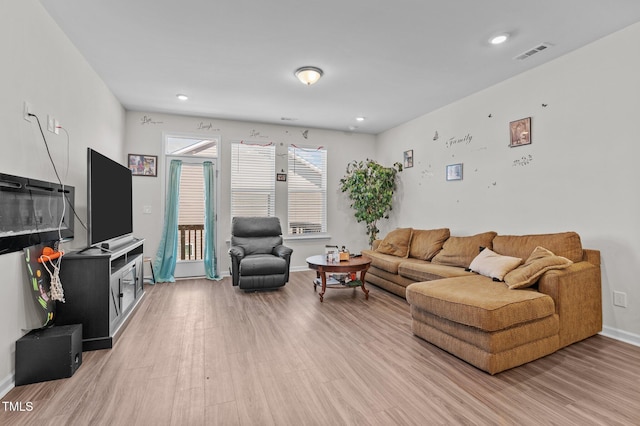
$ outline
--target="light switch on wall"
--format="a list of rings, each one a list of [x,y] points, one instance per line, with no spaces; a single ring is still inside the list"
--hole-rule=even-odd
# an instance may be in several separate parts
[[[152,207],[150,205],[146,205],[144,206],[143,207],[143,214],[151,214],[152,212]]]

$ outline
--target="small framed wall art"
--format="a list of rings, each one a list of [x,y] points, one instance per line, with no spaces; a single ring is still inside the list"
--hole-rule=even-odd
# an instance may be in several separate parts
[[[281,182],[286,182],[287,180],[287,174],[285,173],[277,173],[276,176],[276,181]]]
[[[510,142],[509,147],[513,147],[527,145],[532,143],[531,134],[531,117],[526,118],[514,121],[509,123],[510,133]]]
[[[446,180],[449,181],[462,180],[463,178],[463,166],[462,162],[457,164],[446,165]]]
[[[128,154],[128,164],[131,171],[134,176],[142,176],[157,177],[157,156],[150,155]]]
[[[403,158],[403,164],[404,168],[409,168],[413,167],[414,159],[413,154],[413,150],[406,150],[408,151],[404,151]]]

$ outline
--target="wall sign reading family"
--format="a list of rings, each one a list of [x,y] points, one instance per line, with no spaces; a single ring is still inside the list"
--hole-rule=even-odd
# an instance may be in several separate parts
[[[157,177],[157,156],[148,155],[128,154],[128,164],[131,171],[134,176],[144,176]]]
[[[532,143],[531,134],[531,117],[521,119],[510,123],[510,147],[513,147],[531,144]]]

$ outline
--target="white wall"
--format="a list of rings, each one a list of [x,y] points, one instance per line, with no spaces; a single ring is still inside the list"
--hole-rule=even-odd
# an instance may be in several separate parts
[[[91,146],[119,161],[123,161],[124,110],[96,74],[36,0],[2,1],[3,22],[0,26],[0,51],[3,55],[0,70],[0,128],[2,128],[0,164],[0,172],[49,181],[57,181],[35,120],[31,123],[22,119],[23,101],[29,101],[42,123],[53,157],[61,176],[66,168],[67,139],[64,132],[55,135],[46,131],[47,113],[55,116],[70,134],[70,165],[66,184],[76,186],[76,209],[82,220],[86,222],[86,147]],[[26,271],[23,254],[19,253],[0,255],[0,269],[2,276],[0,283],[0,396],[12,385],[14,367],[15,341],[28,331],[42,326],[42,320],[26,281]],[[62,248],[83,247],[86,243],[86,231],[75,221],[76,239]]]
[[[387,230],[395,226],[410,226],[421,228],[449,227],[454,235],[464,235],[491,230],[504,234],[542,233],[573,230],[581,235],[584,248],[600,249],[602,257],[602,291],[605,333],[640,344],[640,199],[638,194],[640,146],[635,124],[640,114],[640,55],[632,54],[640,43],[640,23],[563,57],[379,135],[377,140],[378,158],[385,162],[401,161],[404,150],[414,149],[415,167],[403,171],[399,203]],[[509,148],[508,122],[532,116],[532,145]],[[464,163],[463,181],[445,181],[445,165]],[[626,292],[628,299],[628,308],[613,307],[612,291]],[[472,136],[468,143],[463,139],[468,135]]]
[[[164,138],[166,134],[184,134],[204,137],[221,136],[221,146],[219,153],[219,198],[217,251],[220,274],[228,273],[229,258],[227,252],[230,233],[230,175],[231,141],[275,142],[276,146],[276,171],[287,170],[286,150],[289,144],[317,147],[322,146],[328,150],[328,229],[331,239],[287,239],[285,243],[294,250],[292,258],[292,269],[307,268],[305,260],[308,256],[324,252],[324,244],[344,245],[358,251],[367,246],[366,227],[362,224],[354,225],[353,212],[349,207],[346,197],[338,188],[340,178],[344,175],[348,161],[371,158],[375,149],[375,137],[371,135],[354,134],[344,132],[284,126],[145,112],[129,111],[126,115],[126,144],[128,152],[138,154],[157,155],[159,159],[158,178],[134,177],[134,229],[137,237],[145,238],[145,254],[154,257],[157,251],[163,223],[163,200],[166,166],[164,155]],[[285,231],[287,222],[287,183],[276,182],[276,213]],[[151,214],[143,214],[143,206],[151,206]]]

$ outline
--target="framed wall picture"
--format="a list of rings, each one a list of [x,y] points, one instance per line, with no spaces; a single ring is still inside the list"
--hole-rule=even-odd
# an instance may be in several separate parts
[[[509,147],[513,147],[527,145],[532,143],[531,134],[531,117],[522,119],[511,122],[509,126],[510,130],[510,142]]]
[[[286,182],[287,180],[287,174],[285,173],[277,173],[276,176],[276,180],[279,182]]]
[[[150,155],[128,154],[128,164],[131,171],[134,176],[140,176],[157,177],[157,156]]]
[[[403,164],[404,168],[409,168],[413,167],[414,159],[413,154],[413,150],[406,150],[408,151],[404,151],[403,158]]]
[[[463,176],[463,166],[462,162],[457,164],[446,165],[446,180],[449,181],[462,180]]]

